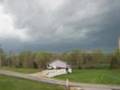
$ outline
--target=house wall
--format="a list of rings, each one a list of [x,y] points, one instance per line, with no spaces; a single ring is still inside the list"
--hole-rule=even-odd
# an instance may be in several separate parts
[[[50,77],[54,77],[60,75],[67,74],[66,69],[57,69],[59,70],[55,69],[57,70],[49,70],[47,71],[47,75],[45,76]]]

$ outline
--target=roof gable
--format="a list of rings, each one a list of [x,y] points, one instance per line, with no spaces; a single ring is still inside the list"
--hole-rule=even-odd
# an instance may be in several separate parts
[[[66,68],[68,66],[67,63],[61,60],[55,60],[48,65],[51,66],[62,67]]]

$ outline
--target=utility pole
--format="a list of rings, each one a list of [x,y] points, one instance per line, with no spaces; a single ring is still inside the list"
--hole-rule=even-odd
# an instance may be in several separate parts
[[[2,60],[1,56],[1,52],[0,54],[0,68],[2,65],[2,61],[1,58]],[[2,47],[1,43],[0,45],[0,49]]]
[[[120,36],[118,39],[118,48],[120,51]]]

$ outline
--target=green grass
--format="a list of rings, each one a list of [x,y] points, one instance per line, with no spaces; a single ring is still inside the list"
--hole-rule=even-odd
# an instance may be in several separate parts
[[[106,70],[102,69],[104,70],[74,70],[72,74],[64,75],[57,77],[56,78],[64,80],[66,80],[67,77],[70,81],[80,82],[85,83],[90,83],[105,84],[115,84],[120,85],[120,70],[110,70],[104,69]]]
[[[18,72],[23,73],[29,74],[30,73],[40,72],[40,70],[39,69],[27,68],[20,68],[8,67],[0,67],[1,70],[6,70]]]
[[[64,90],[63,87],[59,86],[46,84],[44,83],[40,83],[32,81],[20,79],[14,78],[12,77],[0,76],[0,90]]]

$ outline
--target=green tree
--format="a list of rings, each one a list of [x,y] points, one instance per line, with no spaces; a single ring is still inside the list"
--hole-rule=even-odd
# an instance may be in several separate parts
[[[118,50],[115,50],[115,53],[114,51],[111,57],[110,68],[113,68],[111,69],[116,68],[120,68],[120,49],[116,49]]]
[[[0,66],[4,66],[6,62],[6,55],[3,49],[1,47],[0,50]]]
[[[21,52],[19,55],[19,65],[24,66],[22,67],[26,67],[33,68],[34,67],[34,63],[33,65],[35,58],[35,54],[33,52],[29,51],[23,51],[25,52]]]
[[[35,57],[35,61],[37,65],[39,68],[40,69],[45,69],[48,63],[51,59],[52,55],[51,53],[43,52],[37,52]]]

